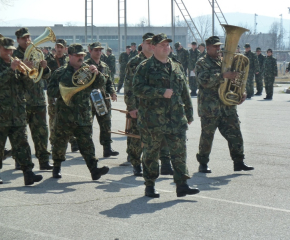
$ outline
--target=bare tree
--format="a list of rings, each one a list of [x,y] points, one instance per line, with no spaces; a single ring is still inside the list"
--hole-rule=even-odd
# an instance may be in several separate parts
[[[143,17],[139,19],[139,23],[134,26],[138,27],[144,27],[148,25],[148,19],[144,17]]]
[[[270,41],[270,42],[273,47],[273,49],[277,49],[278,43],[278,39],[279,27],[280,29],[279,24],[279,23],[280,22],[276,21],[275,22],[274,21],[270,27],[269,33],[271,34]],[[281,41],[280,38],[279,41]]]

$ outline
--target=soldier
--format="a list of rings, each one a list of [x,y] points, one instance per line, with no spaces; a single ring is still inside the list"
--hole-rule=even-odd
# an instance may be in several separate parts
[[[258,47],[256,48],[256,52],[258,59],[260,71],[257,75],[255,72],[255,77],[256,87],[257,91],[255,95],[258,96],[262,95],[263,87],[263,78],[264,66],[263,68],[264,62],[266,57],[262,54],[261,53],[261,49],[262,48]]]
[[[68,56],[65,53],[67,49],[67,42],[63,39],[57,39],[55,44],[56,54],[54,55],[50,54],[46,59],[48,65],[51,70],[52,73],[57,69],[62,66],[66,65],[68,60]],[[49,118],[50,138],[50,142],[53,149],[53,144],[58,144],[54,142],[55,137],[55,129],[54,124],[56,116],[56,99],[54,98],[48,97],[48,112]],[[79,150],[78,147],[77,142],[74,136],[69,137],[69,141],[71,145],[71,152],[75,152]]]
[[[108,58],[107,57],[107,62],[106,62],[109,67],[112,81],[114,84],[114,78],[116,71],[116,59],[114,54],[112,54],[112,50],[111,48],[107,48],[107,52],[106,50],[107,54]]]
[[[267,56],[264,62],[264,78],[266,95],[265,100],[272,100],[273,94],[273,86],[275,79],[276,76],[278,76],[277,59],[272,56],[272,49],[268,49],[267,52]]]
[[[176,42],[174,45],[175,48],[177,53],[177,61],[178,59],[181,63],[183,67],[185,75],[187,76],[188,63],[188,59],[189,55],[188,51],[184,49],[180,42]]]
[[[168,56],[170,58],[175,58],[177,61],[177,56],[176,55],[173,51],[173,49],[170,45],[170,52]]]
[[[199,53],[198,58],[199,59],[206,56],[207,52],[206,53],[205,47],[206,47],[204,43],[202,43],[198,46],[198,50],[200,51],[200,55]]]
[[[129,60],[130,59],[134,57],[138,54],[138,51],[136,49],[136,44],[137,43],[133,42],[131,44],[131,51],[129,56]]]
[[[244,159],[243,138],[240,129],[240,124],[237,113],[236,106],[226,106],[219,98],[218,90],[220,85],[224,80],[224,78],[235,79],[239,72],[226,72],[221,75],[221,61],[219,57],[219,52],[221,43],[219,37],[213,36],[206,40],[207,56],[199,59],[196,64],[195,70],[199,87],[198,98],[198,114],[201,119],[201,133],[199,145],[199,152],[196,156],[199,163],[199,172],[206,173],[211,173],[209,166],[208,168],[209,156],[211,151],[214,134],[217,128],[228,142],[231,157],[234,162],[234,171],[249,170],[253,170],[254,168],[246,165],[243,160]],[[245,100],[246,95],[245,93],[240,104]]]
[[[138,54],[140,54],[142,50],[142,45],[140,43],[138,46]]]
[[[236,51],[236,53],[241,53],[240,50],[240,46],[238,44]]]
[[[84,59],[85,60],[89,59],[90,57],[90,53],[89,52],[90,48],[90,44],[88,44],[87,49],[89,50],[86,51],[86,55]]]
[[[139,131],[137,127],[137,121],[138,105],[139,99],[133,94],[133,78],[136,71],[137,66],[144,60],[151,57],[153,53],[151,46],[151,41],[154,34],[152,33],[147,33],[143,35],[142,52],[130,60],[127,65],[126,70],[126,75],[124,85],[124,99],[127,106],[127,110],[131,119],[131,126],[130,133],[134,134],[139,135]],[[128,137],[127,140],[127,149],[128,157],[133,167],[133,174],[136,176],[142,176],[141,163],[141,152],[142,154],[141,140],[136,138]],[[169,150],[166,142],[164,138],[160,151],[161,169],[161,175],[173,175],[173,171],[170,164]]]
[[[105,63],[107,63],[108,56],[104,53],[102,52],[100,60]],[[90,48],[89,52],[91,50],[91,46]]]
[[[119,57],[120,71],[118,86],[117,93],[119,93],[123,85],[124,80],[125,76],[125,69],[127,64],[129,60],[130,52],[131,51],[130,46],[126,46],[126,52],[121,53]]]
[[[111,143],[113,142],[111,138],[111,103],[110,99],[106,99],[111,97],[113,101],[117,101],[117,96],[115,90],[114,84],[112,80],[110,70],[107,64],[100,60],[101,58],[103,48],[100,42],[96,42],[91,44],[90,45],[90,56],[92,57],[84,62],[88,64],[96,66],[99,72],[100,72],[106,77],[106,81],[104,87],[100,88],[105,102],[108,110],[108,113],[102,116],[98,115],[94,106],[92,109],[93,117],[96,116],[100,129],[100,143],[103,147],[103,156],[106,157],[115,156],[119,155],[119,152],[115,151],[111,148]]]
[[[21,61],[16,59],[12,60],[10,59],[14,49],[15,51],[14,42],[11,38],[6,38],[2,37],[0,40],[0,114],[0,159],[3,160],[4,147],[8,136],[11,143],[15,157],[20,165],[23,172],[25,185],[31,185],[42,180],[42,175],[35,175],[32,171],[34,164],[32,163],[30,147],[27,140],[27,133],[26,110],[25,91],[33,87],[34,81],[16,70],[20,67]],[[0,161],[0,171],[2,168],[2,161]],[[0,183],[2,183],[1,177],[0,179]]]
[[[56,105],[58,112],[55,123],[55,141],[58,143],[53,147],[52,156],[54,162],[53,173],[53,178],[61,178],[61,164],[65,159],[66,150],[69,137],[73,135],[75,136],[81,153],[91,174],[92,180],[98,180],[101,176],[106,174],[110,169],[106,166],[97,169],[97,164],[98,160],[95,156],[95,148],[92,139],[92,106],[90,100],[90,94],[93,89],[97,89],[103,87],[106,80],[103,74],[98,71],[96,66],[90,65],[89,69],[92,74],[96,74],[96,79],[90,86],[76,93],[71,99],[69,106],[66,105],[60,93],[59,84],[61,83],[67,87],[73,87],[72,78],[75,71],[83,67],[84,56],[86,55],[83,48],[80,44],[71,44],[68,49],[69,59],[68,63],[54,72],[48,86],[48,96],[50,97],[57,98]]]
[[[254,73],[259,74],[260,69],[259,68],[259,64],[257,55],[252,52],[251,53],[251,48],[249,43],[246,43],[244,47],[245,49],[245,53],[244,55],[249,58],[250,63],[248,77],[247,81],[246,86],[247,99],[251,99],[251,98],[254,94],[254,85],[253,81],[254,77]]]
[[[196,42],[192,42],[191,44],[192,48],[189,51],[189,62],[188,66],[189,70],[189,84],[191,91],[191,96],[197,96],[196,92],[197,90],[197,85],[196,81],[195,72],[194,71],[196,62],[200,53],[200,52],[197,48],[197,44]]]
[[[43,51],[45,58],[50,54],[49,49],[48,47],[43,47],[42,51]]]
[[[181,197],[198,193],[199,189],[193,189],[187,185],[187,179],[191,179],[190,178],[186,164],[186,130],[193,120],[193,108],[182,65],[173,58],[168,58],[170,47],[169,42],[173,42],[164,33],[153,36],[151,43],[154,55],[150,58],[145,60],[138,66],[133,82],[133,93],[139,98],[138,117],[138,125],[141,135],[141,140],[144,146],[143,151],[142,163],[143,167],[143,176],[145,180],[145,196],[156,198],[160,196],[154,187],[156,179],[158,178],[159,172],[158,160],[160,151],[160,147],[164,138],[165,138],[169,147],[171,156],[171,160],[174,170],[174,181],[176,184],[176,189],[177,197]]]
[[[47,65],[47,60],[40,61],[40,66],[44,69],[42,77],[40,81],[34,84],[31,88],[27,89],[25,94],[26,102],[27,122],[30,128],[32,137],[34,143],[35,151],[35,156],[38,158],[40,166],[40,170],[51,170],[52,166],[49,162],[49,157],[50,153],[47,151],[48,139],[48,128],[46,116],[47,111],[46,108],[46,102],[44,90],[44,83],[50,76],[51,72]],[[16,51],[14,51],[13,56],[21,60],[25,59],[24,58],[24,54],[27,48],[31,41],[30,34],[27,28],[19,28],[15,33],[19,45]],[[33,63],[25,60],[25,64],[31,68],[33,68]],[[20,166],[16,164],[15,168],[20,170]],[[16,158],[16,163],[18,160]]]
[[[287,74],[290,70],[290,61],[287,68],[286,69]]]

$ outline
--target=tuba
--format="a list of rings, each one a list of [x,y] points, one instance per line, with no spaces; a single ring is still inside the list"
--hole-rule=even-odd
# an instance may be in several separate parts
[[[44,68],[40,67],[40,62],[45,59],[44,56],[44,55],[41,50],[37,48],[37,46],[48,41],[55,42],[56,40],[55,34],[54,33],[50,27],[46,27],[44,33],[34,40],[34,43],[31,42],[29,46],[27,48],[24,54],[24,61],[26,60],[31,61],[33,62],[34,68],[38,70],[38,75],[32,80],[36,83],[40,80],[43,74],[43,69]]]
[[[244,55],[239,53],[235,53],[240,38],[243,33],[250,30],[244,28],[230,25],[222,25],[226,32],[226,36],[225,45],[223,53],[222,68],[221,73],[230,71],[235,72],[239,72],[237,78],[233,80],[229,79],[225,79],[224,83],[220,84],[219,91],[218,89],[220,99],[224,104],[228,106],[235,105],[239,104],[243,96],[245,89],[248,75],[249,67],[249,59]]]

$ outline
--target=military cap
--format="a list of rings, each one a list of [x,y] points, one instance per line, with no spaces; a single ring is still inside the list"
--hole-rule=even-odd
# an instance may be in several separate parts
[[[143,41],[149,40],[153,40],[152,39],[154,35],[155,34],[148,32],[150,33],[145,33],[142,37]]]
[[[67,42],[63,39],[57,39],[56,42],[56,44],[58,44],[64,47],[68,46],[67,45]]]
[[[72,55],[73,54],[84,54],[84,55],[86,54],[84,50],[82,45],[81,44],[77,44],[77,43],[75,44],[71,44],[68,49],[68,54]]]
[[[240,48],[239,44],[237,47],[238,48]]]
[[[11,49],[15,50],[16,48],[14,47],[14,43],[13,39],[6,37],[2,37],[0,40],[0,45],[4,47],[6,49]]]
[[[209,38],[205,40],[207,46],[212,45],[220,45],[224,44],[220,42],[220,38],[217,36],[213,36],[209,37]]]
[[[112,53],[112,49],[108,47],[106,51]]]
[[[23,36],[32,35],[28,32],[28,28],[22,28],[18,29],[15,33],[15,34],[17,37],[18,38],[25,37]]]
[[[205,45],[206,44],[202,43],[198,45],[201,46],[205,47]]]
[[[101,44],[100,42],[95,42],[91,44],[90,45],[90,49],[96,48],[99,49],[104,49]]]
[[[196,42],[192,42],[191,45],[197,45],[197,43]]]
[[[137,43],[133,42],[132,41],[131,46],[136,46],[136,44]]]
[[[259,51],[261,51],[261,49],[262,48],[258,47],[256,48],[256,52]]]
[[[167,35],[163,33],[159,33],[161,34],[154,35],[151,41],[152,46],[153,45],[156,45],[165,41],[170,42],[172,42],[172,40],[168,38],[167,39]]]
[[[142,51],[142,45],[140,43],[138,46],[138,51]]]
[[[180,42],[176,42],[174,45],[175,49],[176,49],[182,44]]]
[[[126,49],[131,48],[131,46],[126,46]]]
[[[267,52],[271,52],[272,54],[272,49],[269,48],[267,51]]]
[[[244,48],[250,48],[250,44],[248,43],[247,42],[244,46]]]

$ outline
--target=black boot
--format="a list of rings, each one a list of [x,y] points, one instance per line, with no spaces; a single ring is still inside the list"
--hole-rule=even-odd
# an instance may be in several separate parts
[[[31,185],[42,180],[43,179],[42,175],[36,175],[31,171],[23,171],[24,179],[25,186],[26,185]]]
[[[103,146],[103,157],[107,157],[120,155],[119,154],[119,152],[113,150],[110,145],[108,146]]]
[[[254,95],[257,96],[261,96],[263,94],[260,92],[258,92]]]
[[[0,184],[3,184],[3,182],[0,176]]]
[[[200,192],[198,188],[193,188],[189,187],[185,182],[184,184],[178,185],[177,185],[176,189],[177,197],[183,197],[187,195],[192,195],[196,194]]]
[[[109,171],[109,167],[107,166],[105,166],[101,168],[97,168],[97,167],[92,170],[91,169],[91,174],[92,180],[97,180],[101,178],[101,176],[107,174]]]
[[[71,152],[75,152],[79,151],[79,148],[77,143],[76,142],[72,142],[74,143],[71,143]]]
[[[50,163],[49,161],[41,163],[40,164],[40,170],[49,170],[53,169],[53,167]]]
[[[250,166],[248,166],[242,161],[240,162],[234,162],[234,171],[243,171],[241,170],[247,171],[254,170],[254,167]]]
[[[15,160],[15,170],[21,170],[21,167],[19,163]]]
[[[133,166],[133,172],[134,176],[143,176],[142,172],[141,165],[136,165],[138,166]]]
[[[61,167],[58,167],[54,166],[52,172],[52,177],[55,178],[62,178],[61,171]]]
[[[200,164],[199,167],[198,171],[204,173],[211,173],[211,169],[206,165],[208,164]]]
[[[6,160],[5,159],[12,156],[12,150],[7,150],[5,147],[4,151],[4,155],[2,160]]]
[[[147,196],[153,198],[159,198],[160,196],[160,194],[155,190],[154,186],[146,186],[145,191],[145,196]]]
[[[162,164],[161,166],[161,169],[160,174],[163,175],[173,175],[173,170],[170,163],[166,164]]]

